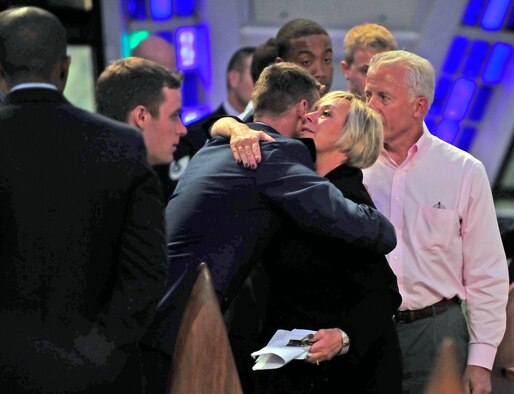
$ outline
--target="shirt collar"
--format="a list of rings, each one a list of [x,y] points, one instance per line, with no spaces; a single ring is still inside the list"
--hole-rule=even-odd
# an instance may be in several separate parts
[[[56,90],[57,92],[58,88],[55,85],[47,83],[39,83],[34,82],[30,83],[23,83],[16,85],[12,88],[11,87],[10,92],[17,90],[23,89],[36,88],[42,88]]]

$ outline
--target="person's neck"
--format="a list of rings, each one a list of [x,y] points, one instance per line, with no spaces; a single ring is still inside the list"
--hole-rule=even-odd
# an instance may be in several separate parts
[[[388,153],[397,165],[401,165],[406,159],[411,148],[419,139],[423,134],[423,125],[421,124],[410,130],[403,132],[398,138],[394,139],[384,140],[384,148]]]
[[[228,96],[227,97],[227,101],[232,107],[236,112],[241,113],[245,110],[246,106],[247,103],[242,103],[238,98],[233,92],[229,92]]]
[[[295,132],[295,128],[292,123],[291,119],[287,116],[279,116],[275,117],[269,116],[262,116],[254,118],[254,122],[260,122],[265,124],[271,127],[285,137],[292,138],[296,137]]]
[[[320,176],[324,176],[339,166],[347,161],[347,158],[345,154],[339,151],[333,151],[324,153],[322,152],[317,152],[316,157],[316,171]]]

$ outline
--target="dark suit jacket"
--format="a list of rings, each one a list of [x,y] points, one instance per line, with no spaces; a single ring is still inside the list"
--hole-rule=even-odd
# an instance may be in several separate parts
[[[263,263],[269,276],[270,288],[263,340],[260,347],[264,346],[277,329],[289,329],[300,328],[314,330],[337,327],[345,331],[351,339],[350,352],[343,356],[337,356],[330,361],[321,363],[320,368],[297,360],[276,371],[264,371],[257,374],[263,386],[259,392],[268,393],[290,392],[301,393],[399,393],[401,389],[401,363],[397,337],[392,318],[401,302],[396,279],[384,256],[333,238],[309,234],[290,220],[286,221],[264,254]],[[371,206],[375,206],[362,183],[362,171],[342,164],[325,176],[350,200]]]
[[[141,384],[137,343],[144,332],[158,300],[164,291],[166,276],[164,246],[163,210],[156,177],[147,162],[143,140],[137,131],[125,125],[74,107],[59,92],[48,89],[24,89],[8,93],[0,110],[0,392],[112,392],[127,388],[137,393]]]
[[[351,239],[363,246],[383,252],[391,250],[396,242],[393,227],[389,221],[375,210],[368,207],[359,206],[343,198],[342,194],[327,180],[317,175],[312,168],[312,158],[306,146],[300,141],[283,137],[268,126],[261,124],[249,124],[252,128],[266,131],[278,141],[262,145],[262,163],[255,171],[235,162],[227,140],[219,137],[210,140],[193,158],[187,167],[166,209],[170,286],[185,272],[195,270],[199,263],[206,262],[211,272],[214,286],[221,298],[223,310],[237,291],[284,217],[290,217],[304,229],[346,239]],[[174,334],[158,337],[163,352],[170,352]],[[162,304],[162,310],[173,309],[173,292]]]

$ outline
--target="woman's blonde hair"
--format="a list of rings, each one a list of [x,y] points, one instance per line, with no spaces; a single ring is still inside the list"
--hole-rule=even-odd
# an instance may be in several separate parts
[[[350,101],[350,107],[347,119],[342,131],[341,137],[336,141],[336,145],[340,151],[346,154],[347,158],[346,164],[355,167],[363,169],[371,166],[377,160],[383,145],[383,128],[382,121],[379,115],[364,102],[359,96],[346,91],[334,91],[328,93],[319,100],[318,104],[321,105],[328,101],[337,102],[340,100],[346,100]]]

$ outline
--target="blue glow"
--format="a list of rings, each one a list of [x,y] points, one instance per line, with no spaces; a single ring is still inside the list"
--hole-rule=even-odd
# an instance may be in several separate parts
[[[160,31],[153,33],[156,35],[162,38],[168,42],[173,45],[173,32],[168,30],[162,30],[164,31]]]
[[[172,0],[150,0],[150,9],[151,15],[153,20],[167,20],[171,18],[172,14]]]
[[[459,138],[457,143],[456,146],[465,151],[469,151],[473,143],[477,133],[477,129],[474,127],[464,127]]]
[[[127,5],[127,11],[130,18],[136,20],[145,20],[146,18],[146,13],[145,0],[128,0]]]
[[[203,91],[199,77],[196,71],[184,71],[183,74],[182,86],[181,90],[182,94],[182,103],[183,107],[189,107],[187,108],[198,106],[198,103],[202,101],[199,92]]]
[[[514,7],[512,7],[506,26],[506,29],[510,30],[514,30]]]
[[[489,2],[481,20],[481,25],[484,30],[495,31],[500,30],[510,5],[511,0],[489,0]]]
[[[207,106],[203,106],[201,107],[185,108],[182,112],[182,114],[181,119],[185,126],[210,114],[213,111]]]
[[[193,26],[184,26],[176,29],[176,43],[178,58],[178,68],[181,70],[190,70],[198,68],[198,39],[197,28]]]
[[[442,120],[437,127],[436,136],[445,141],[451,144],[453,144],[457,135],[459,130],[459,123],[451,120]]]
[[[436,122],[435,118],[431,117],[428,115],[427,115],[424,120],[427,127],[430,132],[431,130],[432,134],[436,128]]]
[[[493,46],[487,65],[484,71],[482,76],[482,80],[484,83],[495,84],[499,83],[502,80],[504,72],[512,55],[513,47],[509,44],[500,42],[496,42]]]
[[[434,117],[441,115],[446,98],[452,83],[452,79],[448,77],[443,76],[438,79],[435,90],[434,94],[434,98],[433,102],[429,111],[429,115]]]
[[[462,61],[466,53],[469,42],[468,38],[460,36],[456,36],[453,40],[448,51],[447,55],[446,60],[443,66],[443,72],[450,74],[455,74],[459,69]]]
[[[473,26],[477,24],[482,11],[485,4],[486,0],[470,0],[464,12],[462,22],[465,25]]]
[[[195,14],[196,6],[196,0],[175,0],[175,7],[176,13],[177,15],[182,17],[187,16],[192,16]]]
[[[446,105],[444,111],[444,117],[448,120],[454,120],[458,121],[463,119],[467,112],[476,89],[476,84],[474,81],[462,78],[460,78],[455,81]]]
[[[477,77],[486,61],[486,57],[488,52],[489,47],[489,43],[485,41],[481,40],[477,40],[472,43],[470,52],[467,58],[463,71],[463,75],[472,78]]]
[[[482,85],[477,92],[476,97],[472,106],[469,114],[467,119],[474,121],[481,121],[486,111],[491,97],[493,92],[492,86]]]

